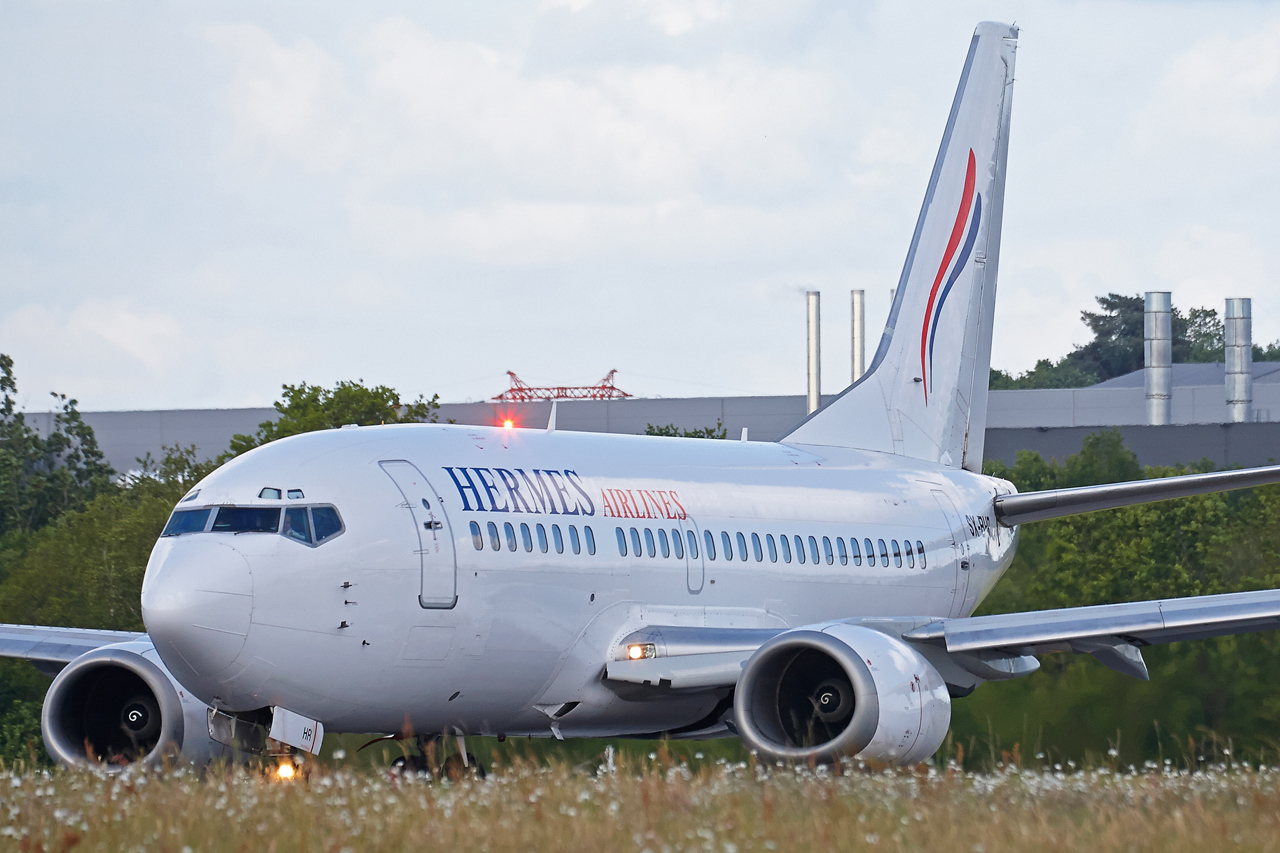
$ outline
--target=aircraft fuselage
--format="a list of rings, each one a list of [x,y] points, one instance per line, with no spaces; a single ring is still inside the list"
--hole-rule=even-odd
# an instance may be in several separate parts
[[[1009,566],[1017,535],[992,518],[993,496],[1013,489],[1006,481],[894,455],[830,447],[436,425],[393,425],[310,433],[266,445],[213,472],[177,511],[211,510],[203,530],[160,538],[148,566],[141,599],[148,630],[166,664],[183,685],[208,704],[234,712],[277,705],[323,722],[328,731],[461,732],[581,736],[667,731],[693,726],[713,712],[726,694],[630,689],[602,681],[603,667],[629,632],[653,625],[782,629],[836,618],[968,615]],[[282,531],[290,516],[273,532],[211,530],[220,507],[287,509],[335,507],[342,531],[317,544]]]

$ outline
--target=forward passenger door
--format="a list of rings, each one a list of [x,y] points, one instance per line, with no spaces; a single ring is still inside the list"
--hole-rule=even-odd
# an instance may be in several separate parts
[[[456,554],[453,536],[440,495],[416,466],[405,460],[383,460],[378,463],[393,482],[402,499],[397,508],[404,513],[406,522],[412,526],[412,537],[404,540],[407,548],[415,552],[421,575],[419,602],[424,609],[450,609],[456,602]]]

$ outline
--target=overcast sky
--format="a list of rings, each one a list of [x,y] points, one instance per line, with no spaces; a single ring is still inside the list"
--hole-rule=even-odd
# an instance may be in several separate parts
[[[1021,25],[993,365],[1018,372],[1087,340],[1078,313],[1106,291],[1172,290],[1175,305],[1221,307],[1225,296],[1253,297],[1255,340],[1279,339],[1280,8],[1262,3],[860,3],[795,0],[552,0],[524,3],[7,2],[0,31],[0,351],[14,356],[25,405],[44,409],[50,389],[76,396],[84,409],[269,406],[283,383],[360,379],[451,401],[488,398],[506,388],[506,369],[534,384],[589,384],[616,367],[620,387],[642,397],[804,393],[804,290],[823,291],[824,392],[838,392],[849,380],[849,289],[867,290],[869,354],[880,334],[974,24],[988,18]]]

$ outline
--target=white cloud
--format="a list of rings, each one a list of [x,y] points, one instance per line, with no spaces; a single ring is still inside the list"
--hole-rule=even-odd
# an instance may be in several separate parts
[[[747,188],[788,186],[804,178],[810,167],[807,139],[830,108],[830,83],[821,75],[785,67],[771,67],[741,56],[724,56],[706,66],[605,66],[586,73],[539,74],[526,71],[521,54],[501,52],[471,41],[441,39],[409,19],[395,18],[373,25],[362,39],[364,65],[348,70],[309,41],[285,49],[261,29],[246,25],[211,29],[210,40],[230,56],[235,69],[226,97],[241,153],[263,150],[312,168],[347,166],[365,190],[409,179],[429,179],[477,194],[564,196],[585,194],[658,198],[713,180]],[[359,79],[358,94],[348,95],[344,80]]]
[[[1210,165],[1213,175],[1240,171],[1236,157],[1265,155],[1268,159],[1280,136],[1280,21],[1274,21],[1244,36],[1224,33],[1210,34],[1170,61],[1149,102],[1134,120],[1133,142],[1138,155],[1179,171],[1165,173],[1166,180],[1179,181],[1193,175],[1197,166]]]
[[[309,39],[301,38],[293,48],[281,46],[265,30],[251,24],[209,25],[204,32],[209,42],[232,57],[236,72],[223,93],[223,102],[232,117],[236,132],[234,150],[243,157],[268,150],[296,161],[308,169],[327,171],[340,167],[349,157],[349,115],[351,107],[343,66]]]
[[[18,354],[17,373],[25,395],[36,391],[38,402],[46,389],[81,397],[90,394],[109,398],[114,395],[128,396],[146,387],[173,381],[190,342],[177,319],[158,311],[139,310],[124,301],[104,301],[90,298],[66,313],[38,304],[29,304],[10,312],[0,326],[0,335],[8,351]]]

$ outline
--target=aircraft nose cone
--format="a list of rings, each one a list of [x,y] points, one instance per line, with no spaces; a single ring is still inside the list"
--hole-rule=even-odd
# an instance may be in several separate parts
[[[217,675],[233,663],[246,642],[252,610],[252,578],[247,560],[231,545],[193,535],[172,541],[144,584],[141,601],[143,619],[157,651],[167,667],[181,679],[184,675],[202,678]]]

